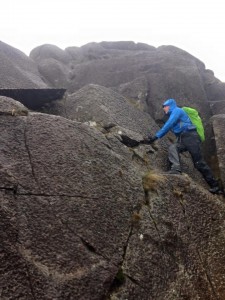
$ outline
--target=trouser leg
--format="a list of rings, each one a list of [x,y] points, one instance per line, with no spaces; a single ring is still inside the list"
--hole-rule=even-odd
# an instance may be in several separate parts
[[[218,183],[213,176],[211,169],[209,167],[206,162],[202,159],[202,160],[195,162],[195,166],[202,175],[207,183],[208,183],[210,187],[214,187],[218,186]]]
[[[170,164],[171,170],[181,171],[180,157],[179,154],[181,151],[180,152],[180,147],[178,143],[175,143],[170,145],[168,151],[168,159]]]
[[[218,182],[215,179],[213,175],[211,170],[203,158],[201,151],[201,143],[197,133],[193,132],[189,134],[183,136],[182,142],[185,146],[187,150],[191,155],[195,168],[200,172],[205,180],[209,185],[211,187],[213,187],[218,186]]]

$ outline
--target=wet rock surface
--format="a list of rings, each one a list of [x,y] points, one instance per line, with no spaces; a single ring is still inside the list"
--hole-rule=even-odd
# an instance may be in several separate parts
[[[220,178],[220,184],[225,187],[224,168],[224,86],[202,62],[185,51],[172,46],[153,47],[145,44],[129,42],[112,42],[92,43],[79,47],[70,47],[64,50],[52,45],[44,45],[34,49],[29,58],[20,51],[0,42],[1,89],[16,93],[0,95],[0,258],[0,299],[104,299],[109,300],[144,299],[171,300],[177,299],[224,300],[225,294],[224,213],[224,197],[210,194],[207,186],[194,166],[188,154],[181,154],[183,175],[167,175],[167,148],[174,139],[171,134],[151,145],[141,144],[146,133],[153,134],[162,126],[162,100],[173,97],[182,105],[192,105],[200,111],[206,128],[207,142],[204,147],[213,159]]]

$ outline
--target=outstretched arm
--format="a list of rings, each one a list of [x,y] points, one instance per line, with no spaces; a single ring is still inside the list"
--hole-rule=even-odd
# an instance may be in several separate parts
[[[179,110],[174,110],[171,114],[169,118],[164,125],[155,135],[157,138],[161,138],[166,134],[167,134],[168,131],[171,130],[175,123],[176,124],[178,122],[180,115]]]

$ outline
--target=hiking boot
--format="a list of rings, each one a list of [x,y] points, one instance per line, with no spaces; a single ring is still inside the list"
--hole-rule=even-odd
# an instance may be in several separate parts
[[[216,186],[211,188],[210,187],[209,192],[211,192],[213,194],[224,194],[222,190],[221,190],[219,186]]]
[[[168,174],[177,175],[181,175],[181,171],[173,169],[170,169],[172,170],[165,172]]]

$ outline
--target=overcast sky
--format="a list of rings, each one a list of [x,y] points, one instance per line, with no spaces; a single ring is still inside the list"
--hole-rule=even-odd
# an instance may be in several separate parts
[[[224,41],[225,23],[225,4],[224,0],[129,0],[25,0],[4,0],[1,4],[0,33],[0,40],[22,51],[28,55],[32,49],[43,44],[52,44],[64,49],[70,46],[81,46],[90,42],[113,41],[127,41],[142,42],[157,47],[163,45],[172,45],[187,51],[205,63],[207,69],[213,70],[216,77],[225,83],[225,45]]]

